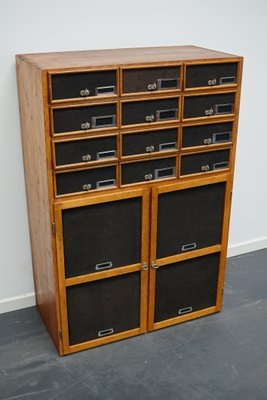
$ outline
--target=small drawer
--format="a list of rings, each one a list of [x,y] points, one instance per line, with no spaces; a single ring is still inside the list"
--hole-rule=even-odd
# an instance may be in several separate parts
[[[235,104],[235,93],[228,93],[226,94],[203,95],[199,96],[186,96],[184,99],[184,114],[183,119],[199,118],[215,116],[228,115],[234,114]]]
[[[222,169],[229,169],[230,150],[228,149],[224,150],[201,153],[194,154],[181,156],[181,170],[180,175],[182,176],[191,174],[211,172],[212,171],[218,171]]]
[[[132,163],[122,164],[121,168],[122,170],[122,185],[130,184],[140,182],[148,182],[154,180],[162,179],[175,178],[176,176],[176,156],[171,158],[157,159],[146,161],[136,162]]]
[[[179,117],[178,111],[179,103],[179,98],[175,97],[177,98],[172,98],[152,100],[146,100],[130,102],[126,102],[122,103],[122,125],[125,126],[129,125],[146,124],[169,121],[177,121]]]
[[[237,82],[237,71],[238,63],[234,62],[235,63],[218,63],[195,65],[186,65],[186,79],[185,88],[198,88],[218,86],[229,85],[235,85]]]
[[[150,92],[166,90],[176,90],[180,89],[180,66],[170,67],[143,68],[131,69],[124,69],[122,73],[122,93],[125,94],[131,93]]]
[[[231,142],[232,138],[233,122],[226,122],[228,123],[210,124],[190,126],[183,127],[182,132],[182,148],[185,148],[197,146],[203,146]]]
[[[82,192],[87,192],[91,190],[117,188],[116,173],[116,166],[112,166],[95,168],[91,169],[77,171],[57,173],[56,176],[56,191],[57,195],[61,195],[77,193]]]
[[[97,71],[73,73],[50,74],[51,86],[51,98],[52,102],[55,101],[73,99],[83,99],[96,96],[105,96],[116,95],[116,70],[107,70],[103,71]]]
[[[53,109],[53,130],[54,134],[61,134],[71,132],[80,132],[82,131],[87,132],[91,130],[100,129],[112,128],[116,127],[117,121],[116,114],[116,104],[100,104],[102,105],[84,106],[80,107],[58,108]]]
[[[108,136],[106,137],[96,138],[80,140],[76,140],[64,142],[55,143],[55,163],[57,167],[65,165],[80,164],[91,163],[89,162],[99,161],[99,162],[117,158],[117,150],[116,152],[117,144],[117,136]]]
[[[149,154],[153,153],[173,150],[177,150],[178,131],[177,127],[172,129],[161,130],[124,134],[122,136],[122,156],[131,156],[141,154]]]

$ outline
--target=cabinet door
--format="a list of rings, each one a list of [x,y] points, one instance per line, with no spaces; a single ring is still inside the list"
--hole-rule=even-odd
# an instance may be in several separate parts
[[[91,197],[84,199],[73,200],[57,203],[55,207],[56,227],[56,239],[60,289],[63,294],[61,308],[63,324],[63,339],[66,352],[71,352],[74,346],[84,348],[90,347],[106,342],[120,339],[125,336],[141,333],[146,330],[147,310],[148,262],[148,244],[149,192],[145,189],[136,189]]]

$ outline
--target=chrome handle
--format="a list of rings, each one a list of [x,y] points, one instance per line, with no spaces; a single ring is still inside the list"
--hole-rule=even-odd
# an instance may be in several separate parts
[[[205,110],[205,115],[210,116],[214,114],[214,110],[211,108],[212,109]]]
[[[155,269],[155,270],[159,268],[159,264],[158,266],[155,261],[152,261],[151,266],[151,268]]]
[[[208,80],[208,84],[209,86],[213,86],[217,84],[217,82],[216,78],[215,78]]]
[[[153,175],[150,173],[151,174],[146,174],[144,177],[145,180],[152,180],[153,179]]]
[[[155,149],[153,145],[148,146],[146,148],[146,152],[154,152]]]
[[[80,158],[82,158],[82,161],[86,162],[90,161],[92,157],[91,156],[90,154],[85,154],[87,155],[84,155]]]
[[[99,331],[97,335],[99,336],[97,337],[101,337],[113,334],[114,333],[114,329],[112,328],[108,328],[110,329],[106,329]]]
[[[205,166],[201,166],[201,171],[205,172],[209,171],[210,168],[209,165],[203,165]]]
[[[82,97],[86,97],[90,95],[90,92],[87,88],[85,89],[80,90],[80,96]]]
[[[84,184],[82,188],[84,191],[87,191],[91,189],[92,187],[92,185],[90,184]]]
[[[147,89],[149,91],[153,91],[157,89],[157,85],[155,82],[153,83],[148,84]]]
[[[90,129],[90,123],[89,122],[85,122],[81,124],[81,128],[82,130],[86,130]]]
[[[153,122],[155,119],[154,115],[152,114],[147,116],[146,115],[145,120],[147,122]]]
[[[193,307],[191,306],[183,308],[182,308],[178,310],[178,314],[181,315],[192,312],[193,311]]]
[[[207,145],[211,144],[212,143],[212,139],[211,138],[208,138],[204,139],[203,143]]]
[[[148,264],[147,263],[143,263],[141,266],[141,269],[144,271],[148,270]]]

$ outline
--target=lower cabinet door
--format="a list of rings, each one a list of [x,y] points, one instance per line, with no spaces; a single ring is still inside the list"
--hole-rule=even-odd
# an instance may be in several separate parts
[[[217,288],[219,268],[220,253],[215,253],[175,263],[162,266],[156,271],[155,294],[154,321],[155,323],[183,316],[194,312],[212,307],[216,305]],[[176,319],[174,323],[178,322]]]

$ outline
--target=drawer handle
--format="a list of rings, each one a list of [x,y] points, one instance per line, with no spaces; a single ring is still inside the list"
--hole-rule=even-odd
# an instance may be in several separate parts
[[[223,162],[221,162],[215,163],[213,165],[213,170],[228,168],[229,168],[229,162],[227,161]]]
[[[103,115],[105,116],[100,116],[92,117],[92,127],[93,129],[107,127],[114,127],[116,124],[116,116],[114,115]]]
[[[155,149],[153,145],[148,146],[146,148],[146,152],[154,152]]]
[[[209,165],[204,165],[202,166],[201,167],[201,171],[205,172],[209,171],[210,168]]]
[[[115,86],[100,86],[96,88],[95,93],[97,96],[100,95],[108,95],[115,94]]]
[[[155,179],[162,179],[171,177],[175,176],[175,167],[166,167],[168,168],[156,169],[155,172]]]
[[[212,137],[213,143],[221,143],[230,141],[232,136],[232,132],[229,131],[229,132],[214,133]]]
[[[156,113],[156,120],[159,121],[172,120],[177,119],[177,114],[178,110],[176,109],[167,109],[163,110],[157,110]]]
[[[145,180],[152,180],[153,178],[153,176],[150,172],[148,175],[147,173],[144,177]]]
[[[107,329],[99,331],[97,335],[99,336],[97,337],[101,337],[113,334],[114,332],[113,328],[108,328],[110,329]]]
[[[116,157],[116,150],[111,150],[107,151],[97,152],[97,160],[103,159],[106,158],[111,158]]]
[[[115,179],[111,179],[107,180],[97,181],[96,186],[97,189],[108,187],[112,187],[116,186],[116,182]]]
[[[211,108],[212,109],[205,110],[205,115],[210,116],[214,114],[214,110]]]
[[[216,115],[227,114],[233,114],[234,112],[234,104],[232,103],[228,103],[224,104],[216,104],[215,107],[215,113]]]
[[[197,246],[197,244],[195,243],[188,243],[190,244],[186,244],[182,245],[182,251],[186,251],[195,249]]]
[[[91,158],[92,158],[90,154],[87,154],[82,156],[82,160],[83,162],[87,162],[91,160]]]
[[[208,80],[208,84],[209,86],[213,86],[217,84],[217,82],[216,78],[215,78]]]
[[[145,121],[148,122],[152,122],[156,119],[155,118],[153,114],[149,115],[148,114],[145,118]]]
[[[157,89],[157,85],[155,82],[153,83],[148,84],[147,89],[149,91],[153,91]]]
[[[87,88],[85,89],[80,90],[80,96],[82,97],[86,97],[90,95],[90,92]]]
[[[103,270],[107,269],[112,268],[113,265],[111,261],[108,262],[107,262],[96,264],[95,269],[95,270],[100,271],[98,270]]]
[[[182,308],[178,310],[178,314],[181,315],[192,312],[193,310],[192,306],[187,307],[183,308]]]
[[[177,143],[175,142],[167,142],[169,143],[165,143],[159,144],[159,151],[169,150],[176,149],[177,147]]]
[[[220,85],[233,84],[237,83],[236,82],[236,78],[235,76],[231,76],[229,77],[221,77],[219,81]]]
[[[208,145],[212,143],[212,139],[211,138],[208,138],[204,139],[203,143],[206,145]]]
[[[83,190],[85,191],[89,191],[92,187],[92,185],[90,184],[84,184],[82,187]]]
[[[81,124],[81,128],[82,130],[86,130],[90,129],[90,123],[89,122],[85,122]]]
[[[178,87],[178,79],[176,78],[166,78],[162,79],[158,79],[157,81],[158,83],[158,87],[160,90],[177,89]]]

